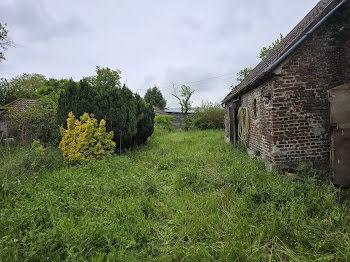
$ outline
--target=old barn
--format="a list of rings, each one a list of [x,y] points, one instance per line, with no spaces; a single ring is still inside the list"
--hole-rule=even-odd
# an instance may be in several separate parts
[[[241,137],[250,151],[262,157],[265,161],[267,169],[294,170],[302,165],[311,167],[323,173],[331,171],[334,183],[340,185],[350,186],[350,8],[350,2],[338,0],[321,0],[304,18],[250,73],[247,77],[226,96],[223,101],[226,109],[226,139],[236,146]]]

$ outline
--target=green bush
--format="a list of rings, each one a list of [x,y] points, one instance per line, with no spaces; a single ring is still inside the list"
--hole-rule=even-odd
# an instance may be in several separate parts
[[[224,128],[224,117],[225,113],[223,108],[222,108],[220,104],[215,103],[217,104],[212,103],[208,102],[210,103],[203,104],[201,108],[197,108],[194,113],[192,117],[192,121],[194,126],[202,130],[209,129],[220,129]]]
[[[153,106],[149,104],[137,94],[135,94],[136,101],[137,105],[137,132],[135,136],[134,137],[134,144],[138,145],[142,144],[146,142],[147,138],[151,136],[154,130],[154,124],[155,112],[154,114]]]
[[[115,147],[115,142],[112,141],[113,135],[113,131],[106,133],[106,122],[102,119],[99,124],[91,113],[90,117],[86,112],[79,119],[75,119],[74,115],[70,112],[67,119],[67,130],[62,128],[61,131],[62,139],[58,147],[62,150],[64,161],[70,164],[79,164],[88,162],[92,160],[102,159],[113,154]]]
[[[39,140],[46,145],[51,144],[58,144],[60,136],[59,131],[59,127],[56,121],[57,113],[57,103],[52,100],[43,98],[40,99],[34,104],[28,107],[25,111],[11,110],[7,113],[5,117],[8,124],[9,128],[13,130],[16,137],[22,144],[29,143],[35,140]]]
[[[69,112],[73,112],[75,116],[79,117],[85,113],[93,113],[98,121],[104,119],[107,123],[106,128],[108,132],[113,130],[116,149],[122,151],[135,145],[144,143],[153,132],[153,122],[154,116],[153,109],[144,102],[142,98],[135,94],[124,85],[120,84],[120,71],[114,71],[107,68],[103,68],[97,67],[96,76],[86,78],[77,83],[71,80],[61,94],[58,103],[58,123],[66,127],[65,121]]]
[[[155,116],[155,128],[156,130],[165,131],[171,131],[174,129],[173,118],[172,116],[166,115],[159,115]]]

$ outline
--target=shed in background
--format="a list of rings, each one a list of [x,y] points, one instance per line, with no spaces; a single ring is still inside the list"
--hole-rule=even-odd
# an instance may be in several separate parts
[[[36,99],[28,98],[20,98],[6,105],[0,107],[0,141],[3,139],[8,138],[11,132],[10,131],[4,118],[5,115],[8,110],[12,110],[21,111],[19,112],[25,111],[28,107],[36,102]]]

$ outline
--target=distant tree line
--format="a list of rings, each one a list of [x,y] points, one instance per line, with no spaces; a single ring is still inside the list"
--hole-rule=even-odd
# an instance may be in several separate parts
[[[34,98],[38,99],[46,97],[46,98],[57,101],[61,91],[65,88],[69,80],[63,79],[58,80],[53,78],[47,79],[43,75],[39,74],[23,74],[13,78],[9,80],[2,78],[0,80],[0,106],[8,104],[20,98]]]

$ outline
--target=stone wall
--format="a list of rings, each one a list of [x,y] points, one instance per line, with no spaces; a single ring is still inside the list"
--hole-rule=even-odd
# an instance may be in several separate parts
[[[185,121],[184,114],[182,113],[168,112],[167,114],[173,117],[173,123],[175,128],[184,128],[185,126]]]

